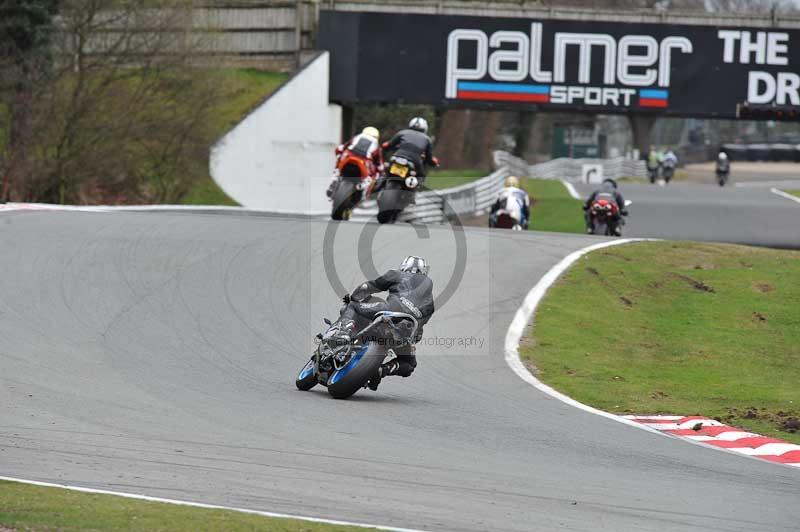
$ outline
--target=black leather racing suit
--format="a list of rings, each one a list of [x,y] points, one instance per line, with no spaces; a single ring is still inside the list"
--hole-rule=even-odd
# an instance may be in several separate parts
[[[373,320],[376,314],[381,311],[403,312],[413,315],[417,318],[419,326],[416,337],[411,340],[414,344],[422,338],[422,327],[434,313],[433,286],[432,280],[424,274],[390,270],[375,280],[364,283],[353,291],[350,302],[342,309],[340,321],[351,320],[355,323],[355,330],[360,330]],[[409,345],[395,350],[400,367],[396,374],[406,377],[412,373],[417,364],[414,345]],[[372,294],[385,291],[389,293],[386,301],[362,301]]]
[[[389,141],[387,151],[394,152],[391,154],[403,157],[414,163],[419,178],[425,178],[427,170],[426,166],[432,163],[433,159],[431,139],[425,134],[417,130],[406,129],[399,132]]]

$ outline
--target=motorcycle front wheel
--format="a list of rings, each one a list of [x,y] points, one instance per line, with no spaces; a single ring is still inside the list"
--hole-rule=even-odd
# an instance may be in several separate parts
[[[319,382],[315,371],[314,370],[314,358],[312,357],[303,368],[298,375],[296,382],[296,387],[302,391],[307,391],[314,387]]]
[[[350,359],[345,366],[333,373],[329,379],[327,385],[329,394],[336,399],[347,399],[366,385],[369,380],[377,374],[378,370],[386,356],[386,351],[384,347],[374,343],[370,343],[360,348]]]

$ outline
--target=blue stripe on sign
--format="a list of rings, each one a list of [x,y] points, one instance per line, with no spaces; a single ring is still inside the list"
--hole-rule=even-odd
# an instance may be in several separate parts
[[[549,94],[550,88],[548,85],[530,85],[524,84],[502,83],[466,82],[458,82],[458,89],[465,91],[495,92],[512,93],[539,94]]]
[[[667,100],[669,94],[667,90],[644,89],[640,89],[639,94],[640,98],[653,99],[660,99]]]

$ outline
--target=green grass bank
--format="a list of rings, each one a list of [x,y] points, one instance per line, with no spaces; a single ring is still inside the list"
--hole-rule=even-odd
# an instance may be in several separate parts
[[[227,69],[222,72],[223,81],[226,85],[230,96],[226,102],[220,106],[214,122],[214,127],[218,137],[223,135],[237,124],[263,100],[288,78],[288,74],[271,72],[265,72],[252,69]],[[206,172],[205,174],[194,176],[194,185],[182,199],[181,203],[187,205],[221,205],[234,206],[239,204],[224,193]]]
[[[579,260],[556,282],[539,307],[534,326],[521,345],[520,354],[541,380],[578,400],[604,410],[618,413],[704,415],[763,434],[800,444],[800,252],[717,244],[649,242],[598,250]]]

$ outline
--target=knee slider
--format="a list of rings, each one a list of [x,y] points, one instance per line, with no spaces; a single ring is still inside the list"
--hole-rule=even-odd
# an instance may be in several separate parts
[[[407,362],[401,362],[397,371],[396,374],[403,377],[408,377],[412,374],[415,369],[413,365]]]

